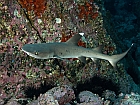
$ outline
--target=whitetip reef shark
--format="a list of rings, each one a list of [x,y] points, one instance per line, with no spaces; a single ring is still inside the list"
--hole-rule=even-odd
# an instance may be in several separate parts
[[[46,43],[41,43],[29,44],[25,44],[22,48],[22,50],[30,56],[31,56],[38,59],[42,59],[57,58],[59,59],[64,58],[77,58],[81,60],[81,61],[85,63],[86,61],[86,57],[93,59],[96,58],[97,60],[97,58],[101,59],[108,60],[113,67],[116,68],[116,63],[124,57],[128,52],[131,48],[133,44],[132,44],[130,48],[124,52],[120,54],[114,55],[108,56],[110,55],[102,54],[101,51],[100,47],[94,48],[93,49],[81,47],[82,46],[78,46],[78,42],[81,38],[82,36],[80,34],[76,34],[67,41],[65,42]]]

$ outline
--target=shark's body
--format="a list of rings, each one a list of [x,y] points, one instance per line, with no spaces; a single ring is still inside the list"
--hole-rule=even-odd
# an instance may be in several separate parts
[[[99,47],[94,49],[85,48],[77,45],[77,44],[81,37],[82,36],[78,34],[76,35],[75,35],[66,42],[54,43],[41,43],[31,44],[27,44],[22,47],[22,50],[28,54],[28,55],[33,57],[36,58],[41,59],[58,58],[78,58],[83,62],[87,61],[86,60],[86,57],[88,57],[92,59],[95,58],[104,59],[109,61],[113,67],[116,67],[116,63],[125,56],[130,49],[131,47],[126,51],[124,53],[110,56],[108,55],[103,54],[100,52],[100,48]]]

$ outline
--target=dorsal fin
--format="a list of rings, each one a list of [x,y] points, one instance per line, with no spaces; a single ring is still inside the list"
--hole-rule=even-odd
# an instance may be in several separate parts
[[[75,35],[69,39],[66,43],[71,44],[78,45],[78,42],[82,36],[79,34],[77,34]]]
[[[92,48],[92,50],[98,52],[99,53],[103,52],[102,51],[103,46],[99,45],[98,47]]]

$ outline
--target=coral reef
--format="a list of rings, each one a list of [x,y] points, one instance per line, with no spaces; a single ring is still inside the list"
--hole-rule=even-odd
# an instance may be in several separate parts
[[[130,105],[139,105],[140,103],[140,95],[136,94],[132,92],[131,94],[124,94],[122,93],[117,96],[111,91],[108,90],[103,94],[107,97],[111,97],[112,93],[116,96],[113,100],[107,99],[102,98],[97,95],[98,94],[93,94],[92,92],[88,91],[83,91],[78,95],[78,99],[73,103],[67,103],[72,101],[72,99],[75,99],[75,95],[74,92],[69,86],[63,85],[64,86],[55,87],[49,90],[45,93],[40,95],[37,99],[38,100],[33,100],[33,101],[28,103],[27,105],[74,105],[72,104],[77,105]],[[17,99],[10,99],[7,103],[6,105],[21,105],[18,101]],[[1,101],[1,105],[3,105],[2,103]],[[79,103],[78,101],[79,98]]]
[[[103,104],[103,100],[97,95],[92,93],[93,92],[87,91],[84,91],[80,92],[80,93],[78,97],[80,102],[81,103],[83,104],[76,104],[79,105],[90,103],[91,105],[91,103],[95,105],[102,105]]]
[[[84,64],[77,59],[62,60],[58,59],[47,59],[43,60],[32,58],[20,50],[24,44],[36,43],[59,42],[64,42],[73,36],[78,33],[83,33],[84,35],[78,43],[78,45],[89,48],[93,48],[101,45],[103,46],[102,53],[110,55],[117,53],[115,41],[106,33],[106,29],[104,28],[103,17],[101,11],[105,10],[104,9],[102,0],[88,0],[90,1],[82,0],[78,1],[70,0],[8,0],[1,0],[0,3],[0,70],[0,105],[8,104],[6,105],[13,105],[24,104],[24,102],[29,105],[35,105],[39,103],[43,105],[46,103],[51,105],[55,104],[55,105],[59,104],[62,105],[67,104],[94,105],[92,103],[109,105],[109,103],[116,101],[116,96],[120,93],[128,94],[132,91],[136,93],[140,94],[139,88],[134,82],[130,76],[126,73],[124,64],[120,62],[117,64],[118,70],[114,70],[108,61],[102,60],[97,60],[94,63],[91,59],[87,58],[87,64]],[[53,86],[54,88],[49,89],[42,93],[39,97],[34,94],[29,98],[25,91],[32,87],[38,89],[43,85],[40,84],[45,84]],[[78,95],[81,91],[84,95],[83,96],[79,95],[79,98],[85,98],[83,103],[73,98]],[[92,80],[92,84],[84,89],[86,83],[91,83]],[[77,88],[80,83],[82,85],[81,89]],[[87,96],[88,91],[90,91],[91,95],[92,96]],[[106,100],[100,100],[102,95]],[[135,98],[129,97],[132,102]],[[138,94],[134,94],[134,96],[140,96]],[[103,84],[107,82],[107,85]],[[111,91],[103,92],[107,90]],[[94,95],[98,93],[100,95]],[[104,95],[101,94],[104,92]],[[110,97],[113,95],[113,98]],[[110,92],[112,91],[116,93]],[[91,97],[91,99],[87,98]],[[126,101],[122,99],[122,97],[121,100]]]
[[[140,104],[140,100],[138,99],[140,99],[140,95],[136,94],[132,92],[131,94],[123,94],[123,93],[118,96],[120,96],[114,103],[114,105],[121,105],[119,104],[126,105],[128,104],[133,105],[139,105]]]
[[[33,11],[36,16],[41,16],[44,12],[46,8],[46,1],[44,0],[18,0],[22,7],[26,9],[27,9],[28,12],[30,12]],[[27,13],[29,14],[31,13]]]
[[[75,96],[73,89],[72,90],[69,86],[63,85],[61,86],[52,88],[52,89],[48,91],[44,94],[39,96],[37,100],[36,102],[36,100],[31,103],[28,103],[28,105],[39,105],[37,104],[44,105],[64,105],[69,102],[76,97]]]

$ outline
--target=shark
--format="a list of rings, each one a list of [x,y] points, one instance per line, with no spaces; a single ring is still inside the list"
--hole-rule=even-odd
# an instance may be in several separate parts
[[[126,55],[133,45],[133,43],[129,49],[124,52],[120,54],[112,55],[111,56],[109,55],[103,54],[101,51],[101,47],[93,48],[87,48],[79,46],[78,45],[78,41],[81,39],[82,35],[78,34],[76,34],[67,41],[66,42],[62,42],[46,43],[38,43],[30,44],[26,44],[22,47],[22,51],[23,51],[28,54],[28,55],[37,59],[45,59],[56,58],[60,59],[69,58],[77,58],[83,62],[86,63],[86,58],[97,59],[103,59],[109,61],[111,65],[115,68],[116,68],[116,63],[120,60]]]

